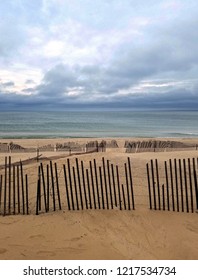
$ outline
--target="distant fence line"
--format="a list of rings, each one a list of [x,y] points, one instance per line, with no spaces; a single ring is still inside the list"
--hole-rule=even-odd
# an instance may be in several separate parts
[[[126,141],[125,143],[126,153],[132,153],[151,152],[157,152],[174,151],[179,150],[177,151],[186,150],[197,150],[198,146],[197,144],[188,144],[176,141],[165,141],[155,140],[152,140],[148,141]]]
[[[82,144],[74,142],[57,143],[53,145],[49,144],[43,146],[37,147],[31,147],[27,148],[23,147],[18,144],[12,142],[10,143],[0,143],[0,153],[28,153],[51,152],[68,152],[69,154],[74,153],[80,153],[101,152],[105,152],[107,148],[119,148],[116,140],[112,140],[108,141],[102,139],[101,142],[97,141],[91,141]],[[198,148],[198,144],[189,144],[176,141],[146,140],[141,141],[125,141],[124,147],[126,153],[156,152],[180,151],[197,150]]]
[[[103,140],[101,142],[97,141],[91,141],[87,143],[81,144],[75,142],[57,143],[53,145],[52,144],[48,144],[43,146],[37,147],[31,147],[27,148],[23,147],[20,145],[12,142],[8,143],[0,143],[0,153],[35,153],[39,151],[40,152],[61,152],[66,151],[70,153],[73,152],[101,152],[105,152],[107,147],[108,148],[118,148],[118,145],[116,140],[107,141]]]
[[[198,150],[198,146],[193,146],[189,147],[185,147],[185,148],[183,147],[179,148],[181,147],[169,148],[137,148],[139,147],[135,148],[128,148],[126,149],[126,153],[135,153],[152,152],[163,152],[180,151],[187,151]]]

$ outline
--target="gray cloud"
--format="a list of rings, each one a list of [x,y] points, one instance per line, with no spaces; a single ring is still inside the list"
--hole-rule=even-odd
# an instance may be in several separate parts
[[[54,37],[59,27],[59,17],[61,18],[61,25],[65,14],[56,6],[56,14],[60,16],[52,19],[52,24],[49,20],[54,6],[54,1],[45,2],[45,5],[39,5],[39,1],[17,1],[17,5],[8,0],[10,13],[6,19],[4,13],[6,4],[2,4],[3,8],[0,13],[5,20],[0,25],[0,31],[2,38],[0,45],[0,56],[2,60],[11,60],[20,53],[19,57],[15,61],[24,61],[35,65],[44,71],[42,82],[36,84],[33,77],[24,80],[24,88],[17,92],[9,92],[9,87],[15,87],[14,82],[1,82],[0,93],[0,108],[5,107],[20,108],[24,106],[35,108],[64,108],[68,106],[117,106],[140,107],[195,108],[197,104],[197,97],[198,89],[197,85],[198,55],[197,49],[198,43],[197,29],[198,25],[197,2],[192,0],[188,5],[181,1],[159,1],[158,5],[155,1],[150,1],[145,6],[145,1],[128,1],[123,8],[123,1],[111,1],[101,7],[97,21],[92,26],[91,21],[97,10],[91,4],[90,9],[92,16],[86,18],[85,8],[80,16],[76,13],[80,6],[76,9],[72,3],[67,10],[69,14],[73,12],[70,27],[77,39],[80,35],[83,51],[72,43],[65,49],[66,56],[61,54],[48,59],[42,51],[48,49],[43,47],[43,40],[55,42],[55,46],[60,46],[61,53],[61,46],[60,37]],[[41,49],[37,57],[38,50],[34,49],[34,57],[30,53],[27,58],[23,53],[24,47],[27,51],[29,46],[37,46],[37,43]],[[93,50],[94,56],[89,60],[80,60],[82,51],[82,56],[86,49]],[[108,34],[112,35],[112,45],[98,43],[90,47],[91,41],[102,42],[101,38],[108,39]],[[114,22],[120,11],[126,12],[126,18],[121,14],[116,27],[120,32],[111,32]],[[72,63],[65,60],[71,52],[77,54],[78,60],[73,59]],[[104,62],[99,53],[105,53],[105,48],[109,48],[107,53],[110,54]],[[20,15],[18,22],[12,15],[15,8]],[[107,14],[102,15],[106,8],[109,12],[111,8],[114,13],[114,17]],[[29,40],[30,45],[26,42],[28,31],[35,36]],[[88,29],[89,22],[89,30],[84,37],[79,31]],[[121,29],[130,35],[122,37]],[[88,7],[91,2],[87,0],[84,6]],[[33,19],[26,15],[28,10]],[[67,43],[71,39],[68,34]],[[48,50],[53,55],[53,49]],[[95,59],[95,53],[100,59]],[[108,26],[109,32],[104,29]],[[32,27],[37,29],[32,32]],[[36,36],[39,29],[40,35]],[[35,20],[38,13],[38,21]],[[106,16],[111,17],[108,21]],[[104,30],[106,34],[102,37]],[[119,38],[115,38],[117,33]],[[130,29],[134,30],[133,34]]]
[[[25,84],[28,84],[26,85],[31,84],[35,84],[34,80],[30,79],[27,79],[25,82]]]
[[[10,87],[15,85],[14,82],[10,81],[8,82],[2,83],[1,85],[6,88],[6,87]]]

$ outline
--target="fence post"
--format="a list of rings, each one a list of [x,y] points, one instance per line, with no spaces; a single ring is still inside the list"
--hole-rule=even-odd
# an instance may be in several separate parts
[[[46,190],[45,181],[44,174],[43,165],[41,161],[40,165],[42,177],[43,186],[44,196],[44,200],[45,210],[47,213],[47,209],[46,194]]]
[[[17,193],[18,207],[18,215],[20,212],[20,193],[19,178],[19,165],[17,165]]]
[[[92,205],[91,194],[90,189],[89,176],[88,169],[86,169],[86,176],[87,180],[88,192],[90,205],[90,209],[92,209]]]
[[[111,207],[113,210],[113,200],[112,191],[111,182],[110,173],[110,169],[109,160],[107,160],[107,169],[108,175],[109,187],[110,193]]]
[[[41,169],[39,165],[39,170],[38,174],[39,178],[39,210],[40,212],[42,207],[40,206],[42,206],[41,203]]]
[[[108,194],[107,186],[106,175],[106,171],[104,157],[102,159],[103,167],[104,181],[105,185],[104,183],[105,188],[106,196],[107,209],[109,209]]]
[[[4,217],[6,214],[6,205],[7,191],[7,157],[5,157],[5,170],[4,181],[5,179],[4,186]]]
[[[15,166],[13,163],[13,212],[14,216],[16,212],[16,204],[15,189]],[[1,209],[1,205],[0,207]]]
[[[1,208],[1,204],[2,192],[2,182],[3,178],[2,180],[3,176],[1,174],[0,177],[0,213],[2,214]]]
[[[46,167],[47,177],[47,213],[49,210],[49,199],[50,191],[49,184],[50,186],[49,181],[49,166],[48,163]]]
[[[171,185],[172,199],[172,205],[173,211],[175,211],[174,196],[173,180],[172,167],[172,162],[170,158],[169,160],[170,174],[171,181]]]
[[[120,187],[119,176],[119,172],[118,167],[116,164],[116,168],[117,180],[118,190],[119,202],[120,206],[120,210],[122,210],[122,206],[121,195]]]
[[[105,209],[104,200],[103,184],[102,179],[102,171],[100,165],[99,168],[100,182],[101,189],[102,203],[103,209]]]
[[[113,186],[114,194],[115,206],[117,207],[118,206],[117,203],[116,189],[115,184],[114,167],[112,163],[111,165],[112,177]]]
[[[135,202],[134,197],[133,184],[132,177],[131,166],[130,159],[128,156],[128,162],[129,176],[131,189],[132,203],[133,210],[135,210]]]
[[[36,215],[40,214],[39,213],[40,207],[40,199],[41,201],[40,192],[40,165],[38,168],[38,175],[37,188],[37,192],[36,207]]]
[[[100,199],[99,190],[98,179],[97,168],[96,164],[96,160],[94,158],[94,164],[95,176],[96,188],[97,192],[98,204],[99,210],[101,208],[100,205]]]
[[[154,210],[157,210],[156,203],[156,197],[155,184],[154,173],[153,160],[151,160],[151,172],[153,187],[153,191],[154,205]]]
[[[175,173],[175,178],[176,192],[177,206],[177,212],[179,212],[179,198],[178,187],[178,183],[177,168],[177,163],[176,159],[174,159],[174,163]]]
[[[11,214],[11,156],[9,156],[9,162],[8,171],[9,183],[8,188],[9,192],[8,196],[9,198],[8,209],[8,213]]]
[[[193,158],[193,168],[194,182],[195,189],[196,201],[196,210],[198,210],[198,187],[197,178],[197,174],[195,166],[195,158]]]
[[[81,205],[82,211],[83,209],[83,203],[82,194],[81,183],[80,176],[79,167],[78,160],[76,157],[76,166],[77,170],[78,182],[80,194]]]
[[[88,202],[87,195],[86,191],[85,178],[84,168],[83,161],[81,161],[81,168],[82,174],[83,184],[84,194],[86,206],[86,209],[88,209]]]
[[[126,163],[124,164],[125,168],[125,173],[126,185],[127,191],[128,205],[128,210],[130,210],[130,200],[129,191],[128,176],[127,167]]]
[[[67,163],[68,171],[69,179],[70,189],[71,195],[72,205],[72,209],[75,210],[74,201],[73,194],[72,183],[71,176],[70,163],[69,159],[67,159]]]
[[[179,166],[180,180],[180,184],[181,196],[181,200],[182,212],[184,212],[184,208],[183,193],[183,184],[182,180],[183,182],[182,177],[182,170],[181,165],[181,161],[179,158]]]
[[[79,209],[78,194],[76,181],[75,168],[73,167],[72,166],[73,174],[74,187],[76,198],[77,210],[79,210]]]
[[[22,196],[23,210],[23,214],[25,214],[25,202],[24,189],[24,185],[23,174],[23,170],[22,161],[20,161],[20,165],[21,177],[21,182]]]
[[[95,210],[96,208],[96,204],[95,191],[94,186],[93,173],[92,166],[92,162],[91,161],[89,162],[90,166],[90,172],[91,176],[92,190],[94,205]]]
[[[168,211],[170,211],[169,196],[169,190],[168,175],[167,167],[167,163],[165,160],[165,168],[166,182],[167,196],[167,201]]]
[[[186,202],[186,208],[187,212],[189,212],[188,197],[187,181],[186,172],[186,166],[185,159],[183,159],[184,173],[185,184],[185,188]]]
[[[70,202],[69,195],[68,186],[67,177],[65,164],[63,165],[64,175],[65,180],[66,194],[67,202],[68,206],[68,210],[71,210],[70,206]]]
[[[149,198],[149,202],[150,208],[152,211],[152,206],[151,191],[150,180],[149,167],[148,162],[146,165],[147,169],[147,174],[148,186]]]
[[[188,158],[188,165],[189,177],[190,189],[191,203],[191,212],[193,213],[194,212],[193,201],[193,197],[192,184],[191,169],[190,158]]]
[[[29,212],[29,203],[28,198],[29,200],[28,191],[28,177],[26,173],[25,177],[25,181],[26,191],[26,213],[28,216]]]
[[[158,205],[160,211],[161,209],[161,205],[160,190],[159,176],[158,167],[158,163],[157,159],[155,159],[156,171],[157,184],[158,194]]]
[[[55,173],[56,179],[57,193],[59,205],[59,210],[61,210],[61,202],[60,195],[59,186],[58,175],[57,164],[56,163],[54,164],[55,168]]]
[[[50,165],[51,177],[52,189],[53,203],[53,210],[56,211],[56,207],[55,196],[54,181],[53,168],[52,161],[50,161]]]

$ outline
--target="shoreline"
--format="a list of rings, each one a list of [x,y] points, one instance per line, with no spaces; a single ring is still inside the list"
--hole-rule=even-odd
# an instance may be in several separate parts
[[[186,134],[186,136],[180,136],[184,134],[180,133],[182,134],[179,136],[129,136],[123,135],[125,136],[53,136],[39,137],[37,134],[35,137],[29,136],[20,136],[22,137],[15,136],[9,137],[5,136],[5,137],[0,135],[0,141],[3,140],[11,139],[16,140],[35,140],[55,139],[114,139],[112,138],[119,139],[127,138],[134,139],[143,139],[141,140],[148,139],[185,139],[183,140],[197,139],[198,141],[198,135],[194,135],[193,132],[191,137],[190,135],[192,134]]]

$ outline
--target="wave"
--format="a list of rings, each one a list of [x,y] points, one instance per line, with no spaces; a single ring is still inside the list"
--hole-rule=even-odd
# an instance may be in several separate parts
[[[177,138],[182,137],[198,137],[198,133],[194,132],[177,132],[175,133],[167,133],[172,137],[179,137]]]

